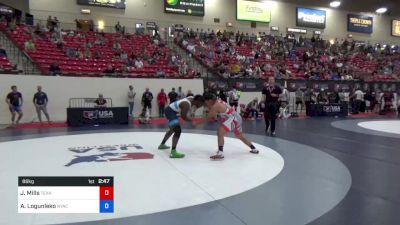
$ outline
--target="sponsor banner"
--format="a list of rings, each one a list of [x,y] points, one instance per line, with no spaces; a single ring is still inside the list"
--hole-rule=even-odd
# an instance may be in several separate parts
[[[307,8],[303,8],[299,7],[297,9],[297,16],[296,25],[298,26],[314,28],[321,29],[325,29],[326,19],[326,11]]]
[[[114,107],[110,108],[101,108],[97,109],[91,108],[67,108],[67,122],[69,126],[77,126],[105,124],[128,124],[128,107]]]
[[[373,17],[369,16],[360,15],[348,14],[348,29],[346,29],[350,32],[368,33],[372,33],[373,31]]]
[[[382,91],[382,87],[391,87],[394,91],[396,88],[400,88],[400,82],[366,82],[344,81],[315,81],[293,80],[287,80],[277,79],[276,81],[277,85],[283,87],[285,82],[287,83],[287,88],[293,90],[297,90],[297,88],[306,89],[311,89],[316,91],[320,91],[322,89],[327,92],[338,91],[350,92],[352,90],[356,87],[368,87],[372,90],[381,89]],[[204,79],[204,87],[208,87],[209,90],[229,90],[234,86],[244,92],[251,92],[262,91],[264,84],[267,80],[261,79]]]
[[[271,6],[266,1],[250,0],[237,0],[237,20],[249,21],[260,22],[271,22]]]
[[[204,8],[205,0],[164,0],[164,9],[165,13],[180,14],[184,15],[197,16],[204,16]]]
[[[307,30],[306,29],[292,28],[287,28],[287,31],[293,33],[306,34],[307,32]]]
[[[392,36],[395,36],[400,37],[400,20],[392,20],[392,33],[391,31]]]
[[[344,117],[348,116],[348,105],[346,104],[308,104],[310,105],[306,105],[306,111],[307,115],[312,117],[327,116],[331,116]]]
[[[85,5],[96,6],[114,8],[121,9],[125,9],[126,5],[126,0],[77,0],[77,4],[80,5]]]

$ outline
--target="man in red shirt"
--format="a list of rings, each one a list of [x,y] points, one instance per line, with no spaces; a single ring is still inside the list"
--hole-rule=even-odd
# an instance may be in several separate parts
[[[159,108],[159,115],[160,117],[164,117],[164,115],[165,105],[166,105],[168,101],[166,93],[165,94],[164,89],[160,89],[162,90],[158,93],[157,98],[157,100]]]

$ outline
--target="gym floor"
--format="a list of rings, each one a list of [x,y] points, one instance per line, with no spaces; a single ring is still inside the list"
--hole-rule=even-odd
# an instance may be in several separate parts
[[[142,125],[71,128],[21,129],[0,129],[0,178],[3,184],[0,188],[2,199],[0,225],[49,224],[138,224],[142,225],[167,224],[225,225],[246,224],[274,225],[307,224],[348,224],[355,225],[374,224],[385,225],[400,224],[400,184],[398,172],[400,168],[400,125],[398,119],[378,118],[350,119],[313,118],[280,120],[277,125],[277,136],[272,138],[264,134],[264,121],[245,121],[243,128],[248,137],[261,150],[259,155],[249,154],[247,148],[232,137],[226,139],[224,161],[215,162],[208,159],[217,149],[216,136],[217,124],[183,125],[183,132],[178,149],[186,154],[185,159],[170,159],[167,152],[160,152],[157,147],[166,129],[165,125]],[[49,176],[115,176],[115,211],[112,215],[90,214],[17,214],[17,181],[18,176]],[[141,144],[146,152],[155,156],[152,160],[128,160],[116,162],[109,160],[74,160],[77,154],[69,151],[70,147],[129,143]]]

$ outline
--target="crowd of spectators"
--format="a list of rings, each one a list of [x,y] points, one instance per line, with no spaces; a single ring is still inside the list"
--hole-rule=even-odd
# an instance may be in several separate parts
[[[106,60],[112,65],[113,69],[110,69],[108,64],[101,68],[101,71],[108,71],[103,74],[109,75],[116,74],[128,74],[144,73],[148,74],[152,72],[153,76],[162,78],[167,77],[191,77],[200,76],[199,71],[190,69],[187,62],[178,54],[167,46],[166,42],[157,35],[152,35],[141,33],[132,34],[125,31],[125,27],[118,22],[115,26],[115,33],[107,33],[102,30],[89,31],[85,31],[81,25],[77,30],[62,30],[57,17],[49,17],[45,25],[39,21],[35,26],[23,25],[18,25],[16,31],[10,29],[8,30],[18,37],[19,32],[23,32],[24,39],[22,43],[24,49],[29,55],[32,53],[43,54],[43,48],[47,51],[54,47],[55,51],[63,54],[53,61],[58,61],[59,67],[57,70],[64,74],[63,68],[70,66],[62,61],[79,60],[89,62],[96,62],[96,60]],[[43,68],[38,61],[40,69],[53,75],[52,62],[47,64],[46,68]],[[35,61],[35,56],[30,57]],[[67,59],[61,59],[64,55]]]
[[[369,80],[380,75],[386,76],[388,80],[395,80],[399,79],[398,73],[400,68],[400,56],[398,46],[363,43],[350,39],[326,41],[317,36],[306,38],[290,34],[283,36],[245,34],[237,32],[218,31],[198,29],[175,33],[175,41],[203,64],[222,77],[229,78],[261,78],[273,76],[279,79],[295,79],[299,78],[313,80],[351,80],[356,79]]]

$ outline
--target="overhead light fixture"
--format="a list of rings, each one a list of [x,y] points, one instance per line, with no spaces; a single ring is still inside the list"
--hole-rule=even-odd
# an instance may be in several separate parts
[[[383,14],[383,13],[387,12],[387,8],[385,7],[381,7],[382,8],[378,8],[376,11],[376,13]]]
[[[334,1],[330,2],[330,7],[336,8],[340,6],[341,4],[341,2],[339,1]]]

